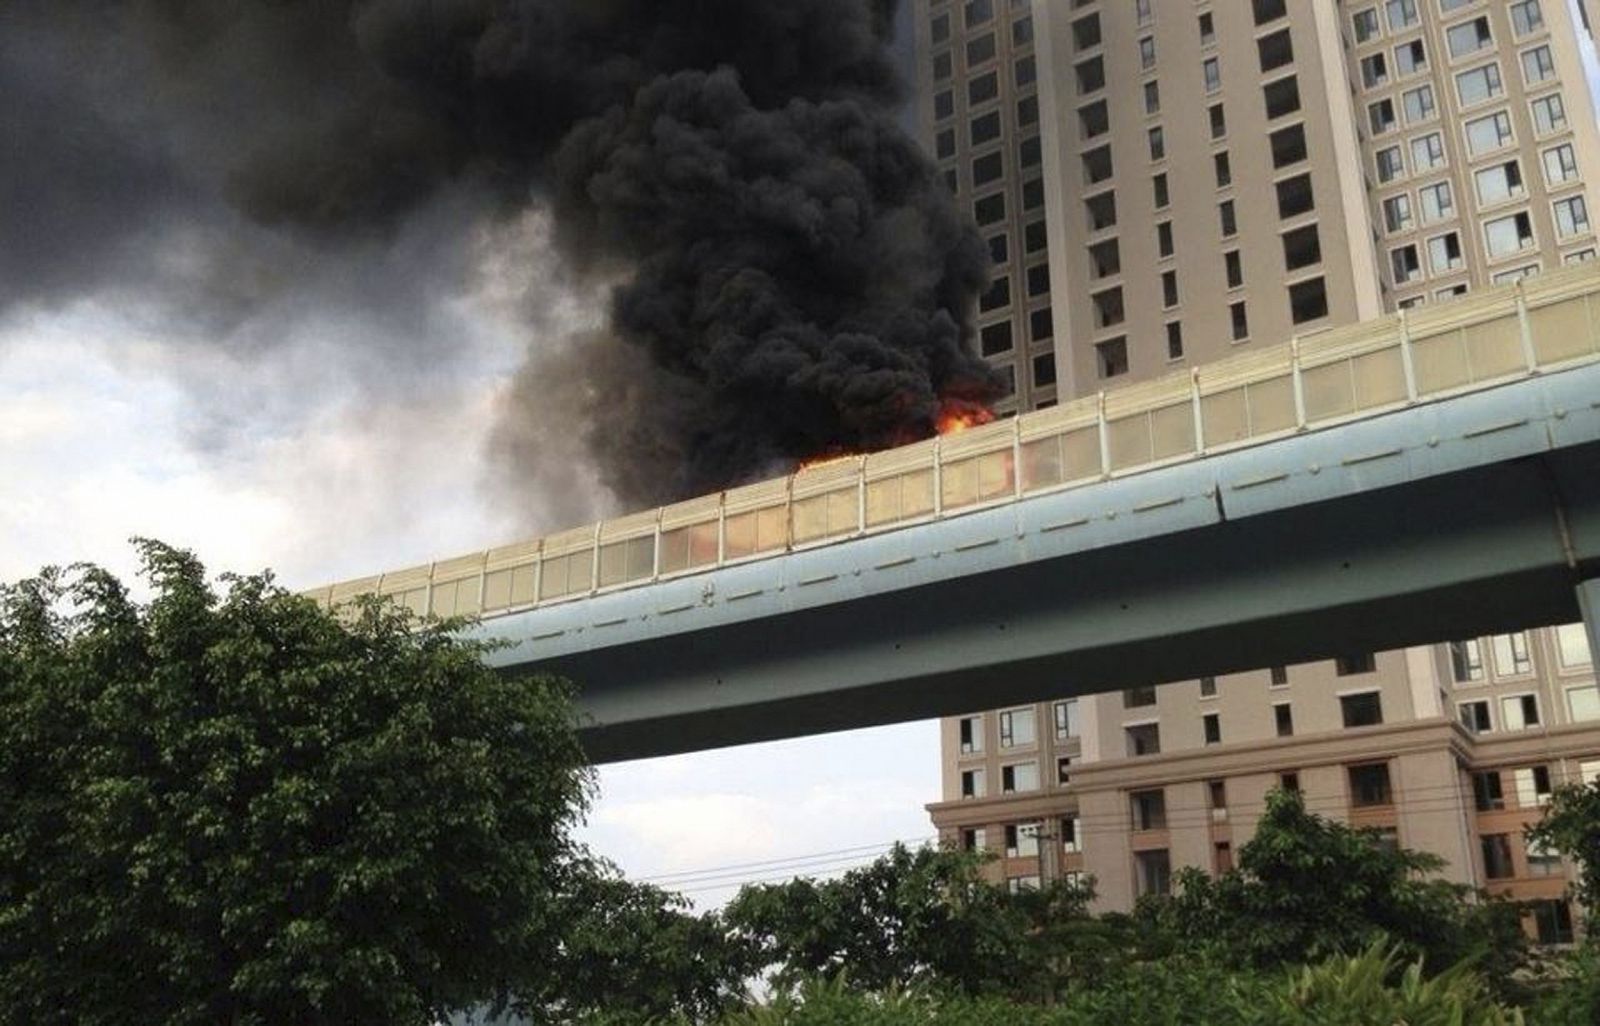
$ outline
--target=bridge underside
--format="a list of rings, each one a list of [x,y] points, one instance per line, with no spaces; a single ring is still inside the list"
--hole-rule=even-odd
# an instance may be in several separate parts
[[[531,613],[528,623],[494,621],[482,631],[519,642],[499,657],[504,666],[559,673],[579,682],[588,752],[601,763],[916,719],[1578,620],[1578,583],[1600,576],[1600,414],[1585,402],[1574,415],[1542,395],[1539,414],[1509,421],[1486,406],[1473,422],[1494,429],[1440,436],[1441,413],[1412,410],[1395,416],[1425,416],[1414,448],[1373,449],[1380,435],[1289,439],[1281,455],[1290,470],[1273,477],[1273,446],[1177,468],[1171,510],[1118,498],[1122,509],[1151,509],[1151,529],[1135,529],[1136,513],[1108,514],[1119,481],[1044,498],[1038,512],[992,511],[675,582],[623,597]],[[656,611],[604,644],[607,609],[644,600]],[[1094,528],[1121,533],[1093,547],[1056,538]],[[874,587],[867,580],[896,573],[905,570],[904,587]],[[672,596],[690,596],[693,608],[661,609]],[[1339,459],[1328,446],[1378,456]],[[761,615],[734,611],[745,594]],[[833,598],[801,601],[801,595],[831,590]]]

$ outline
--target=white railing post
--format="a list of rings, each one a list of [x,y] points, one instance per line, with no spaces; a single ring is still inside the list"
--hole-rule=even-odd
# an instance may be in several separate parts
[[[662,529],[661,525],[663,513],[663,507],[658,507],[655,511],[653,534],[653,559],[651,580],[656,581],[660,579],[662,559]]]
[[[1523,283],[1520,278],[1516,285],[1516,308],[1519,324],[1520,339],[1528,373],[1534,375],[1539,373],[1538,361],[1532,335],[1531,325]]]
[[[1307,427],[1307,419],[1303,375],[1301,364],[1299,336],[1293,336],[1290,343],[1291,355],[1291,370],[1297,430],[1304,431]]]
[[[717,529],[717,549],[716,564],[719,568],[725,564],[726,556],[726,491],[719,493]]]
[[[1097,400],[1097,424],[1102,478],[1107,478],[1111,475],[1112,467],[1109,433],[1109,427],[1106,414],[1106,394],[1103,390],[1098,393]]]
[[[942,453],[942,436],[934,437],[933,456],[933,514],[936,519],[943,516],[942,492],[942,476],[943,472]]]
[[[433,611],[434,587],[437,562],[431,562],[425,587],[424,602],[424,615],[430,615]]]
[[[1022,416],[1019,414],[1012,417],[1012,460],[1013,494],[1014,499],[1020,499],[1023,494],[1021,440],[1021,428]]]
[[[1200,385],[1200,372],[1198,367],[1191,369],[1191,396],[1193,420],[1193,427],[1195,438],[1194,451],[1196,455],[1204,455],[1206,450],[1204,419],[1202,405],[1202,399]]]
[[[1398,330],[1404,380],[1408,404],[1414,404],[1418,399],[1418,390],[1413,352],[1409,328],[1408,311],[1402,308],[1398,314]]]
[[[545,540],[540,539],[535,556],[532,601],[531,605],[536,607],[542,603],[542,585],[543,569],[545,558],[544,550]]]
[[[588,595],[593,595],[600,589],[600,559],[602,531],[604,520],[594,526],[592,542],[593,547],[591,561],[591,585],[588,591]]]

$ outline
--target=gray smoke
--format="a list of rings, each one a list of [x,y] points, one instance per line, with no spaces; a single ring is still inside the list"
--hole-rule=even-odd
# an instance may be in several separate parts
[[[260,340],[262,311],[376,306],[396,322],[394,362],[448,363],[448,344],[413,345],[428,308],[457,275],[476,224],[548,209],[563,270],[578,287],[610,289],[608,327],[563,341],[537,338],[496,431],[502,453],[528,475],[574,440],[596,463],[601,481],[627,505],[651,504],[725,487],[819,452],[877,448],[929,435],[943,402],[987,403],[997,381],[971,350],[970,308],[987,275],[987,254],[896,117],[901,95],[887,40],[895,0],[8,0],[0,17],[0,304],[47,304],[101,289],[151,290],[230,345]],[[153,260],[181,229],[206,256],[175,268]]]

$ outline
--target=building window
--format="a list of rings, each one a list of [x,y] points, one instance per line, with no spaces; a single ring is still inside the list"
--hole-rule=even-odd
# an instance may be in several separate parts
[[[1531,810],[1547,805],[1552,795],[1552,780],[1548,765],[1538,765],[1530,767],[1518,768],[1513,772],[1519,808]]]
[[[1030,297],[1038,297],[1048,294],[1050,287],[1049,264],[1038,264],[1027,268],[1026,273],[1027,292]]]
[[[1066,816],[1061,818],[1059,823],[1063,852],[1070,854],[1081,852],[1081,845],[1078,816]]]
[[[1563,871],[1561,856],[1557,853],[1528,840],[1525,844],[1525,854],[1529,877],[1548,877],[1561,875]]]
[[[1402,93],[1402,104],[1407,124],[1416,124],[1434,118],[1438,112],[1434,92],[1431,85],[1424,85]]]
[[[1498,64],[1493,63],[1459,73],[1455,77],[1458,97],[1462,106],[1471,106],[1503,94],[1503,85]]]
[[[1279,787],[1286,792],[1295,793],[1300,793],[1300,782],[1297,772],[1290,771],[1281,773],[1279,777]]]
[[[1530,105],[1536,133],[1541,136],[1565,129],[1568,123],[1561,94],[1556,93],[1530,101]]]
[[[1286,271],[1294,271],[1321,263],[1320,240],[1317,225],[1311,224],[1284,233],[1281,238]]]
[[[1036,762],[1024,762],[1005,766],[1001,768],[1002,782],[1002,792],[1006,794],[1038,790],[1039,786],[1039,770]]]
[[[1221,744],[1222,736],[1219,713],[1208,713],[1203,715],[1202,720],[1204,743],[1208,745]]]
[[[1057,380],[1055,357],[1053,353],[1048,353],[1033,357],[1032,364],[1032,377],[1035,388],[1053,386]]]
[[[1221,234],[1225,239],[1236,235],[1238,230],[1234,200],[1226,200],[1219,204],[1219,218]]]
[[[1233,871],[1234,865],[1230,842],[1216,842],[1214,846],[1214,875],[1221,876]]]
[[[1230,250],[1224,253],[1225,278],[1228,289],[1243,287],[1243,280],[1242,261],[1238,250]]]
[[[1412,207],[1409,193],[1402,193],[1382,200],[1382,206],[1385,230],[1389,233],[1397,233],[1408,229],[1412,223]]]
[[[1213,155],[1215,181],[1218,188],[1223,188],[1231,184],[1231,163],[1229,154],[1224,151]]]
[[[1509,835],[1501,833],[1481,835],[1481,846],[1485,877],[1490,880],[1508,879],[1514,877],[1515,873]]]
[[[1516,159],[1478,171],[1473,175],[1479,206],[1488,206],[1523,195],[1523,181],[1519,163]]]
[[[1525,36],[1542,28],[1545,25],[1539,0],[1519,0],[1510,4],[1510,14],[1514,35],[1518,37]]]
[[[1207,786],[1209,807],[1211,811],[1213,822],[1225,822],[1227,818],[1227,807],[1226,782],[1219,779],[1209,781]]]
[[[1476,810],[1482,812],[1503,810],[1505,806],[1501,777],[1498,771],[1485,771],[1472,774],[1475,805]]]
[[[1153,0],[1135,0],[1135,8],[1138,25],[1143,27],[1153,24]]]
[[[1447,46],[1452,58],[1460,58],[1487,48],[1494,44],[1488,18],[1484,15],[1471,20],[1450,26],[1446,31]]]
[[[976,105],[996,99],[999,95],[998,76],[995,71],[990,71],[969,81],[968,85],[969,99],[969,105]]]
[[[995,33],[990,32],[969,41],[966,45],[966,54],[967,64],[969,68],[986,62],[995,58],[997,50]]]
[[[1236,342],[1246,340],[1249,335],[1249,325],[1246,304],[1243,300],[1230,304],[1230,317],[1231,339]]]
[[[974,201],[974,216],[976,221],[980,226],[992,224],[1005,220],[1006,214],[1005,197],[1002,192]]]
[[[1116,326],[1125,320],[1125,309],[1122,290],[1120,285],[1091,295],[1091,303],[1094,315],[1093,322],[1095,328],[1100,329]]]
[[[1379,183],[1387,183],[1405,174],[1402,152],[1399,146],[1390,146],[1377,151],[1375,155],[1375,161]]]
[[[1090,232],[1100,231],[1114,227],[1117,223],[1117,215],[1114,191],[1108,191],[1085,199],[1085,205]],[[1041,226],[1039,240],[1042,245],[1046,237],[1042,222],[1038,222]]]
[[[948,14],[939,14],[931,19],[930,26],[932,41],[937,44],[948,40],[950,35],[950,23]]]
[[[1030,745],[1034,744],[1036,739],[1034,710],[1030,707],[1001,711],[998,717],[1000,747],[1005,748]]]
[[[1059,756],[1056,761],[1057,769],[1057,777],[1056,782],[1058,786],[1066,786],[1070,784],[1070,769],[1072,762],[1071,756]]]
[[[1325,282],[1323,278],[1319,277],[1291,285],[1289,291],[1292,323],[1299,324],[1328,316],[1328,307]]]
[[[1564,945],[1574,943],[1575,937],[1569,903],[1565,900],[1560,899],[1535,902],[1531,903],[1538,943],[1549,945]]]
[[[993,0],[969,0],[965,7],[965,25],[969,28],[989,22],[993,17]]]
[[[1162,849],[1135,853],[1136,880],[1137,896],[1170,894],[1171,889],[1171,868],[1168,850]]]
[[[1590,223],[1587,213],[1586,202],[1583,196],[1579,195],[1554,202],[1557,235],[1564,238],[1585,234],[1590,231]]]
[[[1496,674],[1503,676],[1516,676],[1531,674],[1533,669],[1528,638],[1526,632],[1516,632],[1509,634],[1497,635],[1492,640],[1492,650],[1494,655]]]
[[[1153,68],[1156,62],[1156,47],[1154,37],[1145,35],[1138,40],[1138,47],[1141,69],[1147,71]]]
[[[1033,340],[1038,341],[1049,340],[1053,335],[1053,317],[1051,308],[1047,307],[1031,312],[1029,316],[1030,328],[1030,333]]]
[[[1306,160],[1308,155],[1307,144],[1303,124],[1293,124],[1270,133],[1269,142],[1274,168],[1281,169]]]
[[[1447,234],[1430,238],[1427,243],[1431,270],[1436,274],[1444,274],[1464,266],[1464,258],[1458,233],[1452,232]]]
[[[985,356],[992,356],[1011,351],[1013,347],[1011,322],[1007,320],[983,327],[980,331],[980,351]]]
[[[1382,52],[1367,56],[1360,61],[1361,76],[1364,88],[1371,89],[1376,87],[1387,81],[1388,77],[1387,59]]]
[[[1148,115],[1154,115],[1160,112],[1160,96],[1159,85],[1157,81],[1150,81],[1143,84],[1143,92],[1144,112]]]
[[[1106,82],[1104,68],[1104,62],[1102,57],[1097,56],[1077,64],[1074,69],[1077,83],[1077,90],[1080,95],[1086,95],[1104,88]]]
[[[1261,72],[1265,74],[1294,62],[1294,53],[1289,29],[1285,28],[1257,39],[1258,54]]]
[[[1132,757],[1155,755],[1160,753],[1159,724],[1149,723],[1125,727],[1127,746],[1127,756]]]
[[[1032,179],[1023,183],[1022,190],[1022,205],[1024,210],[1035,210],[1044,206],[1044,193],[1042,179]]]
[[[1252,0],[1252,7],[1254,23],[1259,26],[1287,16],[1286,0]]]
[[[1372,135],[1380,135],[1395,130],[1397,122],[1393,100],[1386,98],[1368,106],[1368,114]]]
[[[1164,221],[1157,224],[1156,228],[1158,245],[1158,257],[1165,258],[1173,256],[1175,251],[1172,227],[1171,221]]]
[[[1396,65],[1396,72],[1398,76],[1407,76],[1426,69],[1427,65],[1426,49],[1422,40],[1418,39],[1403,44],[1395,48],[1394,52]]]
[[[1391,33],[1396,33],[1419,23],[1420,18],[1417,7],[1417,0],[1387,0],[1385,7],[1388,24]]]
[[[1037,857],[1040,823],[1022,823],[1020,824],[1009,824],[1004,827],[1004,849],[1006,857]]]
[[[985,795],[984,773],[982,769],[963,770],[960,776],[961,786],[961,795],[962,799],[981,798]]]
[[[1552,56],[1548,46],[1540,46],[1525,52],[1521,56],[1521,64],[1525,81],[1529,86],[1555,78],[1555,70]]]
[[[1357,43],[1364,43],[1376,37],[1381,32],[1377,11],[1374,7],[1356,12],[1352,17],[1355,38]]]
[[[1074,699],[1056,701],[1053,706],[1053,713],[1056,739],[1062,739],[1074,738],[1079,736],[1079,720],[1078,701]]]
[[[986,842],[985,831],[981,828],[963,828],[960,832],[960,845],[963,851],[980,851],[986,848]]]
[[[1445,153],[1441,134],[1431,133],[1411,140],[1410,147],[1413,174],[1421,174],[1434,168],[1442,166],[1445,162]]]
[[[959,726],[960,753],[965,754],[978,753],[983,751],[983,726],[981,716],[960,718]]]
[[[1226,118],[1223,104],[1215,104],[1210,107],[1208,112],[1209,116],[1210,130],[1212,140],[1218,140],[1226,135]]]
[[[1423,223],[1433,223],[1454,216],[1453,195],[1450,183],[1445,181],[1418,189]]]
[[[1179,298],[1176,271],[1168,270],[1161,273],[1163,303],[1165,308],[1170,308],[1179,304]]]
[[[1158,161],[1165,158],[1164,130],[1160,125],[1148,129],[1148,138],[1149,156],[1152,161]]]
[[[1557,648],[1559,660],[1563,668],[1576,668],[1591,665],[1592,657],[1585,626],[1581,623],[1559,626],[1556,631]]]
[[[980,313],[993,311],[1009,305],[1011,300],[1010,285],[1010,278],[1006,276],[1000,276],[993,281],[988,289],[980,296],[979,305]]]
[[[1098,374],[1101,379],[1108,379],[1128,374],[1129,367],[1126,338],[1120,337],[1095,344]]]
[[[1082,51],[1100,45],[1102,38],[1099,16],[1095,14],[1091,14],[1072,23],[1072,36],[1075,50]]]
[[[1289,75],[1262,86],[1266,115],[1269,121],[1302,109],[1296,75]]]
[[[1361,808],[1393,805],[1393,799],[1388,764],[1382,762],[1347,767],[1352,807]]]
[[[1484,230],[1488,251],[1491,258],[1504,257],[1530,248],[1534,245],[1533,230],[1530,216],[1524,211],[1503,217],[1484,222]]]
[[[1461,703],[1458,707],[1459,717],[1464,727],[1470,732],[1476,734],[1492,731],[1492,725],[1490,713],[1490,704],[1486,699]]]
[[[1289,703],[1278,703],[1273,706],[1275,719],[1276,733],[1278,737],[1289,737],[1294,735],[1292,708]]]
[[[1269,687],[1274,688],[1284,687],[1288,686],[1290,682],[1288,668],[1284,666],[1275,666],[1270,668],[1269,675]]]
[[[1167,823],[1163,789],[1146,790],[1130,793],[1130,805],[1134,831],[1145,831],[1166,829]]]
[[[1468,121],[1465,126],[1467,147],[1470,155],[1476,157],[1510,145],[1514,142],[1510,116],[1506,111],[1498,111],[1488,116]]]
[[[1165,327],[1167,340],[1167,355],[1169,361],[1181,360],[1184,355],[1184,349],[1181,322],[1167,322]]]
[[[1541,721],[1537,696],[1532,693],[1505,697],[1501,699],[1502,722],[1506,730],[1519,730],[1537,726]]]
[[[1343,723],[1346,728],[1356,728],[1383,724],[1383,720],[1380,691],[1373,691],[1340,696],[1340,701]]]
[[[1158,209],[1163,209],[1170,205],[1170,200],[1167,174],[1158,172],[1152,179],[1153,198],[1154,206]]]
[[[1203,84],[1207,94],[1217,93],[1221,88],[1220,62],[1216,57],[1205,58],[1202,65],[1203,73]]]

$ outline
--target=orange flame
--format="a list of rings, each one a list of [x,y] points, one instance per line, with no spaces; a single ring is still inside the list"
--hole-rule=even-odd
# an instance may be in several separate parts
[[[950,435],[988,424],[996,420],[995,414],[985,406],[962,399],[949,398],[942,401],[940,410],[935,420],[935,430],[938,435]],[[837,450],[818,454],[800,461],[797,466],[797,471],[805,471],[856,458],[867,453],[863,451]],[[907,435],[903,440],[895,441],[894,445],[912,444],[919,439],[916,435]]]

